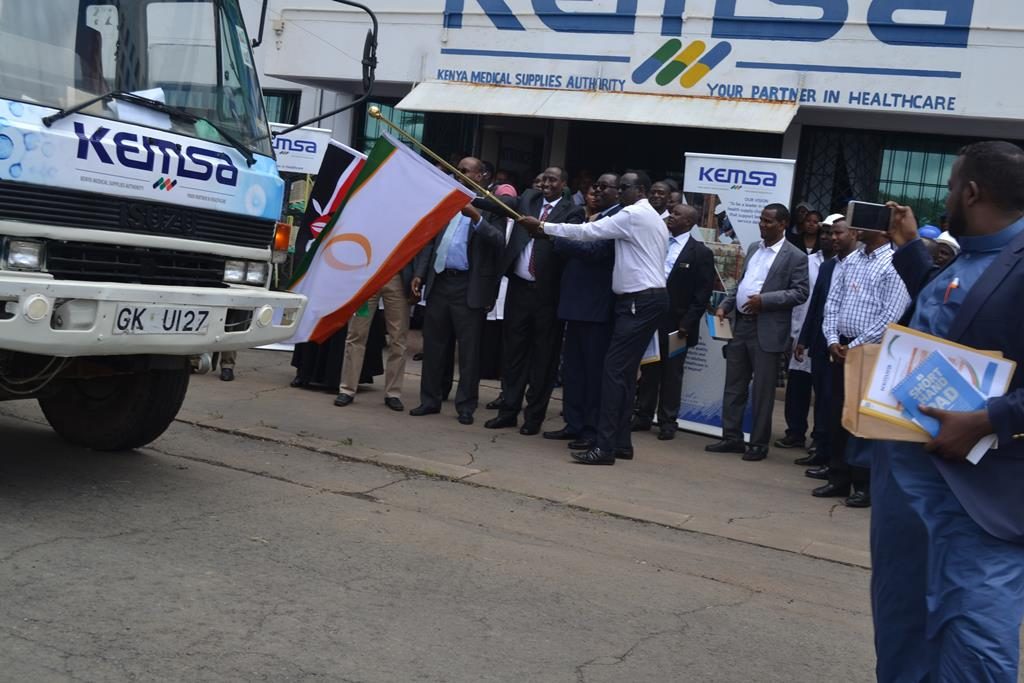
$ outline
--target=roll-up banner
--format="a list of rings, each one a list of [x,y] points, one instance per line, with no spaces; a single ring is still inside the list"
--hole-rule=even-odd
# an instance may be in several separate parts
[[[714,308],[739,284],[747,248],[760,239],[759,219],[762,209],[773,202],[788,206],[792,192],[795,164],[793,160],[686,153],[684,189],[688,201],[700,211],[699,227],[693,231],[714,253],[718,278],[710,305]],[[722,404],[726,366],[724,355],[725,342],[711,339],[706,321],[702,321],[700,343],[689,350],[686,360],[679,423],[681,428],[713,436],[722,435]],[[749,406],[743,429],[749,433],[750,415]]]

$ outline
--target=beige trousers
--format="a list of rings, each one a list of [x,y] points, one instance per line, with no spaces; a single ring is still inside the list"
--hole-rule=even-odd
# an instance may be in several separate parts
[[[353,396],[356,394],[365,354],[369,330],[380,300],[384,301],[384,311],[388,340],[388,352],[385,369],[385,396],[400,398],[405,372],[407,343],[406,339],[410,321],[410,304],[400,274],[396,274],[382,289],[368,300],[369,317],[354,316],[349,323],[344,354],[341,388],[341,393]]]

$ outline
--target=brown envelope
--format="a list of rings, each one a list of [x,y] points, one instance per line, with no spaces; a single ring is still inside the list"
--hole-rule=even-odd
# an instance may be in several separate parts
[[[844,368],[845,384],[845,399],[842,415],[842,426],[852,434],[861,438],[926,443],[931,437],[917,430],[899,426],[886,420],[870,415],[860,414],[859,407],[866,388],[869,383],[881,348],[880,344],[858,346],[849,350]]]

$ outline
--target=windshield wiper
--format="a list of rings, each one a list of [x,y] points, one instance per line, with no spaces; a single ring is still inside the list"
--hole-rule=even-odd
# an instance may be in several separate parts
[[[59,111],[42,119],[43,125],[50,127],[56,122],[100,102],[107,102],[115,99],[140,106],[149,108],[193,124],[201,121],[213,128],[221,137],[242,154],[249,168],[255,164],[255,157],[250,149],[230,133],[226,132],[222,127],[206,118],[198,116],[186,110],[129,92],[123,91],[112,91]]]

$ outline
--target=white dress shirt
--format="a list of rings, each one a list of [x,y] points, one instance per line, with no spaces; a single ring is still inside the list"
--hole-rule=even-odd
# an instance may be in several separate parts
[[[782,248],[785,238],[784,237],[768,248],[762,239],[758,244],[758,249],[751,255],[743,278],[738,287],[736,298],[736,308],[738,312],[745,313],[745,309],[751,297],[760,294],[768,274],[775,260]]]
[[[615,263],[613,272],[612,287],[615,294],[628,294],[654,288],[663,288],[667,285],[664,270],[669,234],[664,222],[647,200],[643,199],[613,215],[586,224],[543,224],[543,231],[549,235],[580,241],[615,240]]]
[[[535,239],[530,239],[515,263],[514,274],[521,279],[528,281],[535,281],[535,276],[529,273],[529,265],[535,243]],[[543,216],[546,208],[549,215],[563,198],[560,197],[551,201],[544,199],[540,209],[540,215]]]
[[[809,310],[810,296],[808,300],[793,309],[791,321],[791,337],[794,349],[801,332]],[[808,260],[809,291],[813,292],[820,268],[825,260],[823,252],[819,251],[807,256]],[[804,354],[804,361],[797,361],[795,356],[790,358],[789,369],[807,372],[811,372],[811,362],[809,354]]]
[[[678,236],[669,236],[668,252],[665,264],[665,275],[667,279],[670,275],[680,254],[685,247],[690,238],[690,231]]]

